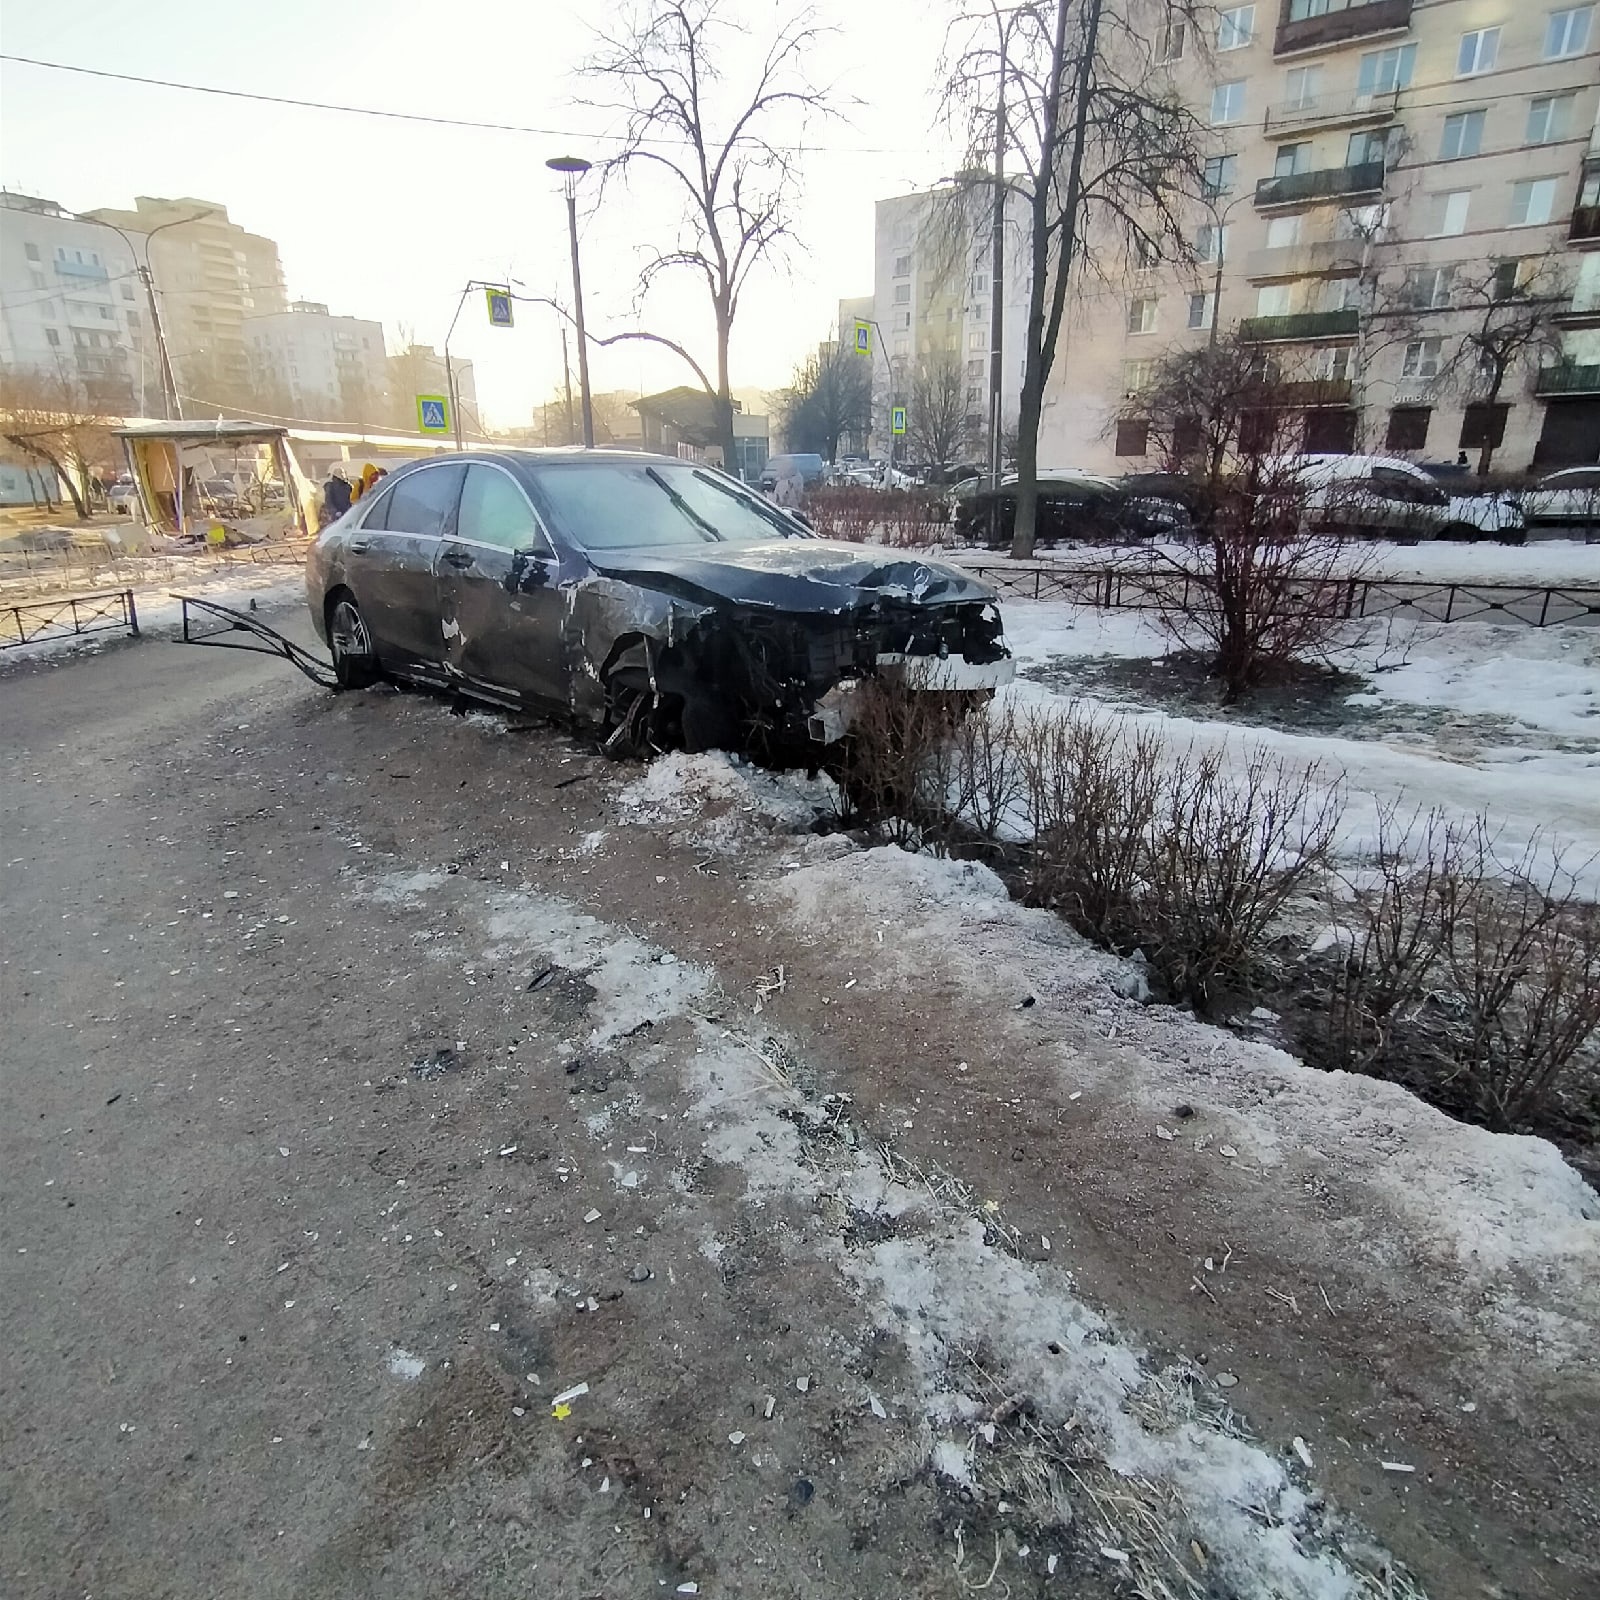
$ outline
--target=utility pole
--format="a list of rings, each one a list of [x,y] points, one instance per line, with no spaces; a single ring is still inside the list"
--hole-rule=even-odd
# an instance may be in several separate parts
[[[574,317],[577,339],[584,444],[586,448],[594,448],[594,430],[576,216],[576,184],[579,176],[590,168],[591,163],[580,157],[566,156],[548,159],[545,166],[563,175],[568,220],[574,301]]]
[[[567,331],[565,323],[561,323],[560,330],[562,348],[565,391],[566,443],[571,446],[575,441],[572,382]]]
[[[1006,146],[1005,82],[1006,76],[1006,28],[1002,25],[999,82],[996,105],[991,256],[991,341],[989,385],[989,463],[993,490],[998,494],[1002,464],[1003,312],[1005,201],[1004,162]]]

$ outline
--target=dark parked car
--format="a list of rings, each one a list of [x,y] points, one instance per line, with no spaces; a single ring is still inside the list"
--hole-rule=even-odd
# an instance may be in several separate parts
[[[384,675],[451,689],[498,704],[558,707],[604,730],[608,749],[785,748],[804,740],[833,742],[847,730],[861,679],[891,675],[919,690],[971,693],[1010,681],[1012,665],[991,589],[949,565],[816,538],[803,525],[718,471],[652,455],[583,451],[508,451],[444,456],[400,470],[317,538],[307,563],[308,601],[343,685],[358,686]]]
[[[1042,547],[1068,539],[1099,543],[1170,536],[1174,532],[1174,510],[1168,504],[1146,504],[1127,495],[1113,480],[1088,473],[1059,471],[1039,473],[1036,543]],[[996,549],[1010,544],[1016,513],[1016,475],[1002,477],[999,488],[980,487],[957,498],[955,516],[958,533],[971,541],[986,541]]]

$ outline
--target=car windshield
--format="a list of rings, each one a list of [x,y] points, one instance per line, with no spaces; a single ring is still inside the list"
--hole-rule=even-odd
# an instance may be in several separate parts
[[[664,458],[659,462],[586,460],[545,467],[537,479],[559,525],[574,542],[586,550],[767,541],[777,537],[805,537],[802,529],[736,484],[709,470]]]

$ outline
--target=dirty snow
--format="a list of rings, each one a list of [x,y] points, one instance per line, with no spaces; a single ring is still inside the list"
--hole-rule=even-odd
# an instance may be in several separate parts
[[[826,777],[806,778],[796,773],[774,774],[719,751],[695,755],[673,752],[652,761],[641,778],[626,788],[620,798],[623,820],[641,823],[679,822],[686,825],[677,830],[685,842],[720,853],[733,851],[751,839],[766,834],[808,834],[820,819],[837,816],[842,808],[836,784]]]
[[[426,1362],[408,1351],[398,1347],[390,1351],[387,1362],[387,1367],[390,1374],[408,1381],[414,1380],[421,1376],[426,1367]]]

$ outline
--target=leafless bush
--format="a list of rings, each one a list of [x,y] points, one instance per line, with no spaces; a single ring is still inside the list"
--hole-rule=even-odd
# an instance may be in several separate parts
[[[1325,1044],[1338,1064],[1405,1082],[1442,1106],[1496,1129],[1541,1125],[1587,1082],[1590,1096],[1600,1095],[1600,1068],[1593,1046],[1600,1029],[1600,909],[1580,896],[1576,875],[1537,839],[1506,863],[1484,818],[1450,823],[1436,812],[1404,818],[1391,811],[1380,818],[1377,882],[1358,882],[1350,906],[1353,940],[1333,979]]]
[[[844,485],[814,489],[806,494],[802,508],[819,535],[854,542],[877,541],[896,548],[925,548],[945,542],[949,535],[947,507],[939,497],[923,490],[890,490]]]
[[[955,783],[950,803],[955,816],[985,839],[995,840],[1019,808],[1025,796],[1026,774],[1019,734],[1019,718],[1012,700],[990,705],[958,721],[951,740]]]
[[[941,696],[910,691],[895,683],[875,679],[864,682],[847,744],[843,786],[855,810],[884,830],[890,842],[906,848],[929,844],[942,848],[955,821],[948,799],[955,761],[950,747],[951,715]]]
[[[803,501],[803,511],[816,531],[824,537],[852,542],[865,542],[870,536],[876,521],[875,506],[876,492],[868,488],[841,487],[820,487],[807,491]]]

